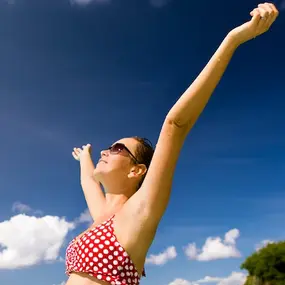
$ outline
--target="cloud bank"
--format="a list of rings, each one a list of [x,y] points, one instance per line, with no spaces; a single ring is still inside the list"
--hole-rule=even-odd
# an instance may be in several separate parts
[[[163,265],[167,263],[169,261],[176,258],[177,257],[177,253],[175,248],[176,247],[172,246],[170,247],[169,247],[164,251],[160,253],[157,255],[150,255],[150,256],[146,258],[146,264]]]
[[[221,278],[219,277],[213,277],[207,276],[202,279],[195,281],[190,281],[183,279],[178,278],[173,281],[167,285],[197,285],[205,283],[215,283],[218,285],[242,285],[244,284],[246,280],[246,276],[244,273],[240,272],[232,272],[230,276]]]
[[[1,247],[0,252],[0,269],[15,269],[35,265],[42,262],[50,262],[60,260],[59,253],[60,249],[68,232],[74,228],[74,224],[66,221],[65,218],[61,218],[56,216],[45,216],[40,218],[23,214],[15,215],[11,219],[0,223],[0,243]]]
[[[238,229],[232,229],[226,233],[223,240],[219,237],[208,237],[201,250],[197,248],[195,243],[188,244],[184,249],[184,251],[187,257],[192,260],[203,261],[208,261],[220,259],[231,258],[237,258],[242,256],[236,247],[236,240],[240,234]]]
[[[63,217],[48,215],[37,217],[34,215],[37,214],[41,215],[43,211],[34,210],[29,206],[20,202],[15,202],[12,207],[12,211],[18,214],[7,220],[0,223],[0,269],[15,269],[32,266],[44,262],[48,262],[63,261],[63,258],[59,256],[60,249],[64,246],[64,242],[69,232],[77,227],[79,224],[86,223],[90,225],[93,221],[88,210],[86,210],[77,218],[73,221],[69,222]]]

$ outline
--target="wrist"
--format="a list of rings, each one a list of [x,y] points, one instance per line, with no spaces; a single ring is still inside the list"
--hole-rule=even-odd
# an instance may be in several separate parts
[[[227,35],[225,39],[230,47],[234,49],[238,48],[242,43],[242,42],[238,36],[233,29],[232,31],[230,31]]]
[[[88,152],[81,152],[80,157],[80,161],[87,159],[91,159],[91,154]]]

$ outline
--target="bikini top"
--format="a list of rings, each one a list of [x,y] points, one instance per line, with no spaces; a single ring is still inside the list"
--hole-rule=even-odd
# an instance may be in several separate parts
[[[103,281],[107,281],[112,285],[138,285],[141,277],[138,272],[133,262],[128,254],[118,241],[116,236],[114,233],[114,229],[113,220],[115,215],[114,215],[106,221],[87,231],[77,240],[73,239],[68,246],[66,252],[66,273],[68,276],[73,272],[87,273],[91,276]],[[143,271],[142,275],[145,276],[145,272]]]

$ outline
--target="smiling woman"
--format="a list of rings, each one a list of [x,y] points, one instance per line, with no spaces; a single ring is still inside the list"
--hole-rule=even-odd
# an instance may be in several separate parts
[[[266,32],[271,26],[278,15],[278,11],[272,3],[259,4],[251,13],[252,19],[229,32],[220,46],[207,65],[198,77],[179,99],[166,116],[158,140],[155,151],[146,140],[135,137],[123,138],[101,152],[101,157],[95,167],[91,158],[91,145],[86,145],[81,148],[74,148],[73,157],[80,162],[81,174],[81,184],[94,224],[70,243],[66,252],[66,273],[70,276],[66,285],[82,285],[117,284],[132,285],[139,284],[140,278],[144,275],[144,265],[147,253],[155,236],[156,230],[168,204],[176,162],[186,137],[204,108],[226,69],[236,49],[242,44]],[[104,189],[104,194],[101,189],[102,185]]]

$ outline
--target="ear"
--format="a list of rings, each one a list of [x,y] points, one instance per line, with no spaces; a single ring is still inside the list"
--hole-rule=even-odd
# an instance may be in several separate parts
[[[137,177],[135,178],[142,177],[147,171],[147,167],[143,164],[140,164],[136,165],[132,166],[132,167],[128,175],[128,178],[133,178]]]

